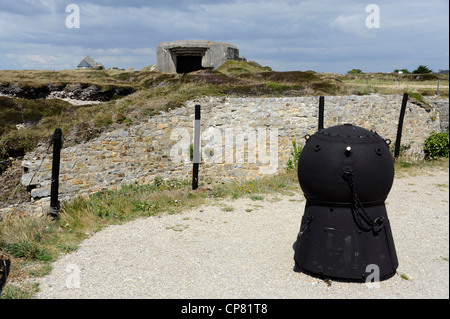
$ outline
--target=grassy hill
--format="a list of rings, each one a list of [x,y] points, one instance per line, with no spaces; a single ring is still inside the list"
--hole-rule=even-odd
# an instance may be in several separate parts
[[[94,138],[104,131],[137,123],[160,112],[180,107],[186,101],[204,96],[261,96],[265,97],[282,96],[305,96],[363,94],[377,93],[384,94],[402,94],[409,91],[424,95],[435,95],[437,79],[441,81],[440,94],[448,97],[448,75],[427,75],[426,77],[406,74],[400,76],[400,86],[398,82],[399,75],[389,74],[377,74],[345,75],[299,71],[281,72],[274,71],[269,67],[264,67],[254,62],[228,61],[216,71],[200,71],[187,74],[166,74],[157,72],[145,71],[93,70],[40,71],[36,70],[8,71],[0,71],[0,88],[11,86],[27,92],[45,91],[50,85],[62,88],[67,85],[77,84],[86,87],[94,85],[103,90],[125,88],[134,93],[125,96],[116,95],[106,103],[87,105],[73,105],[62,100],[11,98],[0,95],[0,172],[5,168],[8,157],[21,155],[35,148],[37,143],[49,140],[56,126],[63,129],[65,147],[74,144]]]

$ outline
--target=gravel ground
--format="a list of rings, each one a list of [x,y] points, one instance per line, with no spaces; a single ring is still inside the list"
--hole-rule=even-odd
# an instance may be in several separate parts
[[[378,287],[370,287],[363,283],[328,282],[294,271],[293,245],[296,240],[305,203],[301,195],[290,196],[274,194],[264,196],[264,200],[243,199],[219,201],[178,214],[137,220],[118,226],[108,227],[83,242],[77,251],[62,257],[53,264],[53,271],[47,276],[39,279],[41,291],[34,297],[45,299],[59,298],[66,299],[140,298],[189,299],[193,298],[212,299],[269,298],[273,299],[342,298],[398,298],[402,299],[419,298],[449,298],[449,172],[429,168],[416,176],[396,178],[392,189],[387,200],[387,208],[399,262],[396,276],[379,283]],[[231,211],[223,211],[224,205],[235,208]]]

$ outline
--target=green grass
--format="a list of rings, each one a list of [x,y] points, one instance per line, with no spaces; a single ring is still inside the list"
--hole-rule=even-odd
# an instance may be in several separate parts
[[[218,72],[228,75],[239,75],[247,73],[253,73],[253,74],[265,72],[273,70],[269,67],[264,67],[255,62],[244,62],[240,61],[228,60],[222,66],[218,68]]]
[[[254,201],[261,200],[265,199],[264,198],[263,196],[259,195],[251,195],[250,198],[251,199]]]
[[[32,284],[25,284],[22,286],[9,285],[5,287],[5,288],[2,292],[0,299],[32,299],[34,294],[38,292],[38,285],[39,284],[36,283]]]

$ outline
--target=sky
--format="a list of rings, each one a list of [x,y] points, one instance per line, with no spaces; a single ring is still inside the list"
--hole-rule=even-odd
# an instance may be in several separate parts
[[[411,71],[424,64],[435,71],[449,68],[449,0],[443,0],[358,0],[193,0],[152,0],[148,1],[130,0],[126,1],[26,0],[0,0],[0,70],[42,69],[55,70],[74,69],[87,54],[107,68],[115,67],[127,69],[131,66],[136,70],[156,63],[156,47],[161,42],[179,40],[205,40],[230,43],[238,47],[241,56],[277,71],[307,71],[345,73],[352,69],[360,69],[364,72],[391,72],[395,69],[407,69]]]

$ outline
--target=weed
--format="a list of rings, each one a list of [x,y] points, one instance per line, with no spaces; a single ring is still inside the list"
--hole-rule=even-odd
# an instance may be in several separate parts
[[[400,273],[400,277],[405,280],[410,280],[410,279],[406,274],[402,273]]]
[[[31,299],[34,294],[38,292],[38,285],[39,284],[36,283],[32,284],[28,284],[18,287],[20,286],[12,285],[7,285],[3,291],[0,297],[0,299]]]
[[[47,275],[50,274],[51,271],[53,267],[50,264],[46,263],[42,265],[40,265],[29,271],[30,275],[34,277],[42,277]]]
[[[251,199],[254,201],[259,200],[263,200],[264,198],[263,196],[259,195],[251,195],[250,198]]]
[[[287,164],[287,168],[286,168],[288,173],[294,170],[297,171],[298,169],[298,162],[302,149],[301,145],[297,146],[296,141],[292,141],[293,148],[291,152],[291,157],[288,161]]]

